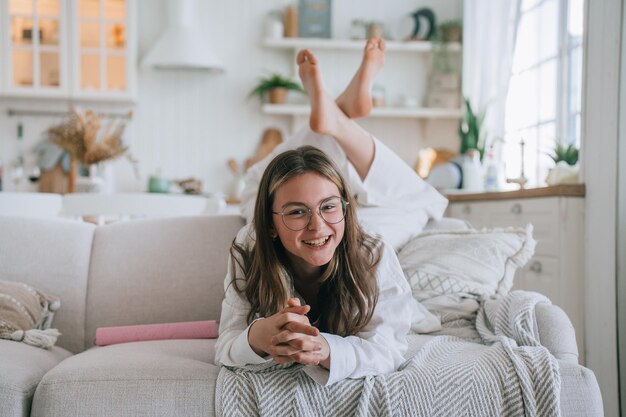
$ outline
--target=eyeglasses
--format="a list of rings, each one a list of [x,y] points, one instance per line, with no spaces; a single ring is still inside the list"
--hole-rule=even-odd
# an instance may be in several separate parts
[[[290,204],[283,208],[283,212],[272,212],[273,214],[280,215],[285,226],[292,231],[299,231],[304,229],[309,225],[313,212],[309,207],[303,204]],[[318,213],[325,222],[329,224],[336,224],[340,222],[345,218],[348,203],[338,196],[334,196],[326,199],[321,202],[318,208]]]

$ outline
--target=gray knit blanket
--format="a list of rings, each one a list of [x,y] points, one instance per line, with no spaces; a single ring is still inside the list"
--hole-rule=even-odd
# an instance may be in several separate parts
[[[308,417],[319,416],[515,416],[560,416],[560,376],[556,359],[540,344],[534,318],[535,303],[548,300],[540,294],[514,291],[502,299],[482,303],[475,325],[485,344],[475,343],[452,336],[435,336],[420,348],[417,335],[409,335],[409,357],[398,371],[385,375],[372,376],[359,379],[347,379],[326,387],[318,385],[303,372],[301,365],[284,366],[271,363],[243,368],[221,367],[216,388],[216,415],[221,417],[278,416]]]

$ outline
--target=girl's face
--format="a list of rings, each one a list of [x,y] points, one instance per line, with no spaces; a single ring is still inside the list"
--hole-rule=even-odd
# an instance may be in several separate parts
[[[340,197],[341,195],[337,186],[331,181],[316,173],[305,173],[287,181],[276,190],[272,211],[276,213],[284,212],[285,220],[289,221],[287,218],[290,213],[298,213],[298,208],[308,207],[313,212],[308,225],[302,230],[294,231],[287,227],[279,214],[273,214],[274,228],[271,232],[276,233],[287,251],[288,256],[297,272],[314,273],[330,261],[343,237],[345,228],[345,221],[343,220],[335,224],[329,224],[320,217],[320,204],[331,197]],[[328,210],[328,206],[323,207]]]

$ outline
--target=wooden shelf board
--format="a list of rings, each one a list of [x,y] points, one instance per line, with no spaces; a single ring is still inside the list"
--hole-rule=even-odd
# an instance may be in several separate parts
[[[444,193],[450,202],[479,201],[488,201],[527,198],[534,198],[558,196],[571,197],[585,197],[585,184],[573,184],[571,185],[561,185],[535,188],[531,188],[519,190],[494,192],[468,193],[461,193],[457,194],[453,192],[449,194]]]

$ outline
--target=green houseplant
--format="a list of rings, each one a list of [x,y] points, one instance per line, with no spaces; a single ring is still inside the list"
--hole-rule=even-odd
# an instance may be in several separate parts
[[[286,102],[287,94],[289,90],[297,91],[302,93],[306,93],[300,85],[289,78],[278,73],[273,73],[267,76],[259,78],[258,83],[254,89],[250,92],[249,97],[258,96],[261,101],[263,102],[265,96],[267,96],[267,102],[274,104],[281,104]]]
[[[459,129],[458,130],[461,143],[460,150],[460,154],[464,155],[469,149],[475,149],[479,151],[480,155],[480,160],[482,161],[485,149],[485,143],[483,131],[481,129],[485,115],[485,111],[477,115],[474,111],[468,97],[463,97],[464,107],[464,114],[459,125]]]
[[[452,55],[448,49],[449,44],[455,42],[461,42],[462,34],[462,21],[458,20],[449,20],[441,23],[436,27],[435,32],[432,38],[433,49],[432,64],[433,69],[437,72],[446,74],[454,72],[454,64]]]
[[[552,153],[549,153],[550,158],[554,160],[555,164],[561,161],[567,162],[566,163],[571,166],[575,165],[578,161],[579,157],[579,151],[574,145],[570,144],[566,146],[559,142],[560,141],[555,141],[555,144],[552,150]]]
[[[462,38],[462,20],[448,20],[439,24],[437,28],[437,38],[442,42],[461,42]]]
[[[579,182],[579,168],[578,164],[579,158],[579,151],[573,144],[564,145],[556,139],[552,152],[547,154],[555,161],[555,166],[550,169],[546,178],[546,183],[550,186],[554,186],[562,184],[575,184]]]

